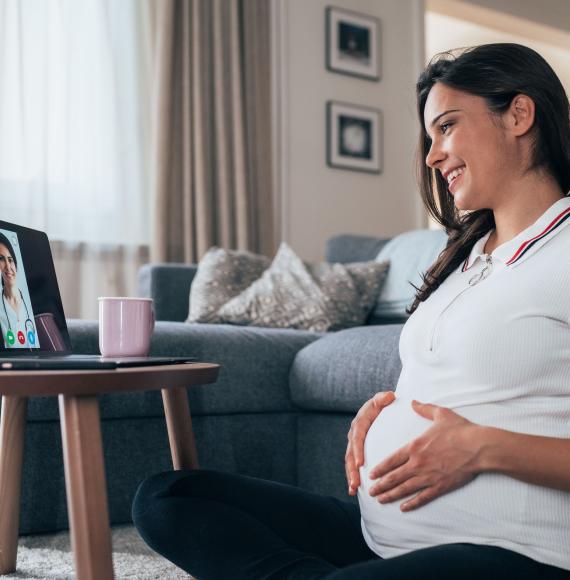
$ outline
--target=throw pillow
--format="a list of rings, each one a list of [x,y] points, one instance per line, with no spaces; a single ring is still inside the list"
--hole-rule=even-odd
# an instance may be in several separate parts
[[[238,295],[254,281],[258,279],[271,262],[269,258],[246,251],[236,250],[228,250],[212,246],[206,253],[200,261],[190,289],[190,298],[189,315],[186,322],[195,323],[212,323],[221,322],[216,311],[232,298]]]
[[[403,233],[390,240],[380,251],[376,257],[376,261],[390,260],[390,271],[382,288],[376,305],[372,314],[373,319],[384,318],[390,318],[403,319],[408,317],[405,309],[412,304],[415,297],[416,291],[410,282],[420,287],[422,283],[422,276],[435,261],[447,243],[447,233],[443,230],[435,230],[423,229]]]
[[[338,263],[323,263],[314,266],[307,264],[308,269],[325,295],[331,322],[329,330],[333,331],[364,324],[379,295],[381,288],[389,269],[389,261],[378,262],[374,261],[342,264]]]
[[[217,314],[223,322],[246,325],[293,328],[321,332],[362,324],[376,300],[388,267],[388,263],[371,262],[359,264],[321,264],[317,266],[307,266],[286,243],[282,243],[272,264],[251,286],[221,307]]]

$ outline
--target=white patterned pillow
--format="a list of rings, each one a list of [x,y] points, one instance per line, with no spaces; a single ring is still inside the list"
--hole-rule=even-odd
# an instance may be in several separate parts
[[[206,253],[200,261],[190,288],[189,307],[189,314],[186,322],[195,323],[212,323],[221,322],[217,314],[218,309],[232,298],[238,295],[254,281],[258,279],[271,262],[269,258],[246,251],[236,250],[228,250],[212,246]]]
[[[271,265],[256,282],[221,307],[216,314],[222,322],[244,325],[291,328],[322,332],[363,324],[376,301],[390,263],[371,262],[350,264],[323,264],[312,266],[305,264],[286,243],[282,243]]]

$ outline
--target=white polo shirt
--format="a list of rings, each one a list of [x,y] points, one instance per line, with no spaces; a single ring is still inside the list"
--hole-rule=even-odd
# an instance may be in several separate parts
[[[410,512],[401,512],[399,506],[405,499],[383,505],[367,494],[372,483],[367,472],[386,457],[425,431],[433,423],[416,414],[411,407],[412,399],[447,407],[473,422],[523,433],[570,439],[570,226],[570,201],[568,197],[556,202],[534,223],[510,241],[496,248],[489,257],[482,252],[491,231],[475,244],[469,256],[412,315],[405,324],[400,338],[399,349],[403,367],[396,389],[397,399],[381,413],[370,429],[365,442],[365,463],[361,470],[361,486],[358,494],[362,516],[362,530],[368,546],[382,557],[391,557],[428,546],[460,542],[500,546],[523,554],[536,560],[570,570],[570,493],[530,484],[496,473],[482,473],[465,486]]]

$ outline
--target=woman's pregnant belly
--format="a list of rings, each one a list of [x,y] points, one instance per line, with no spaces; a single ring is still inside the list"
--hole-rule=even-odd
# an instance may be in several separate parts
[[[398,397],[390,405],[383,409],[371,426],[366,437],[364,447],[364,464],[360,469],[361,484],[358,495],[362,517],[365,522],[373,522],[380,517],[385,520],[389,517],[394,519],[394,504],[381,504],[369,495],[369,489],[378,481],[370,479],[369,474],[372,468],[427,430],[433,422],[424,418],[413,411],[410,400]],[[405,500],[403,499],[396,503],[396,507]]]
[[[433,422],[418,415],[411,406],[411,399],[399,397],[384,409],[370,427],[364,444],[365,462],[360,470],[361,484],[358,490],[358,497],[362,519],[362,531],[368,546],[382,557],[392,557],[412,550],[444,543],[475,541],[477,543],[493,543],[491,531],[496,518],[518,527],[527,498],[527,485],[497,474],[482,474],[465,486],[446,494],[419,508],[403,513],[400,508],[406,497],[383,505],[369,495],[369,489],[378,481],[369,479],[370,470],[393,453],[429,429]],[[493,496],[503,498],[500,502],[493,501]]]
[[[398,396],[390,405],[383,409],[371,426],[365,440],[365,463],[362,469],[367,471],[369,467],[373,467],[412,440],[419,436],[432,426],[433,422],[417,414],[411,406],[411,400]],[[369,465],[369,457],[374,464]]]

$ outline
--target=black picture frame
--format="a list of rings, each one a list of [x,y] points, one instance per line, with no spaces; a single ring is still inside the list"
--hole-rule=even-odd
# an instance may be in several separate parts
[[[327,142],[327,165],[332,168],[343,169],[378,174],[382,173],[383,147],[383,115],[380,109],[336,101],[327,101],[326,108]]]
[[[379,81],[381,77],[381,24],[379,18],[339,8],[328,6],[326,10],[326,67],[329,71],[361,78],[372,81]]]

